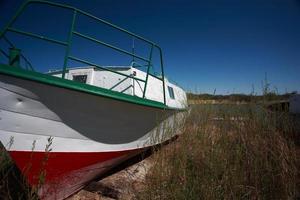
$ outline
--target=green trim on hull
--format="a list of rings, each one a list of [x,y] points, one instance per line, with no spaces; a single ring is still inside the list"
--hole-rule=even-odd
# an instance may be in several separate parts
[[[0,74],[4,74],[20,78],[38,82],[46,84],[60,87],[79,91],[100,96],[107,97],[112,99],[141,105],[146,106],[154,107],[159,109],[176,110],[183,110],[181,109],[168,107],[162,103],[151,100],[138,97],[110,90],[103,88],[98,87],[69,80],[40,73],[26,70],[19,68],[3,64],[0,64]]]

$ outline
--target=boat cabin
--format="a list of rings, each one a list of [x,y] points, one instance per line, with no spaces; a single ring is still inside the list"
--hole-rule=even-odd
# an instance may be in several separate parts
[[[130,95],[139,97],[143,97],[144,94],[145,84],[144,80],[146,79],[147,73],[143,71],[132,66],[105,66],[106,70],[100,69],[96,67],[92,66],[87,66],[83,67],[70,68],[66,70],[65,77],[66,79],[99,87],[119,92]],[[185,108],[187,100],[186,93],[180,87],[175,84],[170,82],[166,77],[165,82],[166,104],[171,107],[181,108]],[[147,83],[146,87],[145,98],[148,99],[164,103],[163,89],[163,85],[162,81],[155,76],[149,74]],[[55,70],[53,71],[49,71],[47,74],[58,77],[62,77],[62,70]],[[130,77],[136,77],[134,79]]]

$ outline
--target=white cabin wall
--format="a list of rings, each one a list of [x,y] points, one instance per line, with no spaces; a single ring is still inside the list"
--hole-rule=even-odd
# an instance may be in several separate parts
[[[163,102],[163,88],[162,81],[150,75],[148,76],[148,80],[146,88],[146,92],[145,97],[148,99],[156,101]],[[144,82],[136,80],[134,80],[134,95],[139,97],[143,97],[143,95],[145,84]],[[142,71],[135,68],[132,68],[132,70],[136,72],[136,76],[134,77],[144,80],[146,80],[146,73]]]
[[[61,78],[62,76],[62,74],[53,74],[52,76],[58,77]],[[67,77],[67,72],[66,75]]]
[[[181,108],[185,108],[187,105],[187,97],[185,91],[178,86],[174,84],[169,82],[168,79],[165,79],[165,84],[166,102],[168,106],[172,107]],[[160,80],[150,75],[148,77],[148,81],[146,91],[146,98],[151,100],[158,101],[163,103],[164,102],[163,89],[163,82]],[[144,86],[144,82],[138,81],[135,80],[133,86],[134,84],[134,94],[137,96],[142,97],[143,95]],[[140,70],[133,68],[131,69],[136,72],[136,77],[140,79],[145,80],[146,78],[146,73]],[[169,94],[168,87],[168,86],[172,87],[174,92],[175,99],[171,99]]]
[[[112,89],[114,91],[122,92],[123,90],[123,93],[132,95],[133,93],[132,83],[132,79],[112,72],[100,70],[97,70],[93,72],[95,73],[93,85],[96,86],[108,89]],[[132,74],[130,69],[127,70],[118,70],[118,72],[128,75]]]
[[[131,95],[133,95],[133,83],[132,78],[125,78],[127,77],[112,72],[101,70],[96,70],[92,67],[93,68],[88,68],[70,69],[65,75],[66,79],[71,80],[73,80],[73,76],[76,75],[87,75],[87,80],[86,84],[88,84],[96,86],[103,88],[110,89],[112,88],[113,91],[117,91],[119,92],[124,91],[123,93]],[[131,69],[129,68],[125,68],[121,70],[120,69],[116,71],[128,75],[132,74],[131,73]],[[53,74],[53,76],[59,77],[63,77],[61,73],[57,74]],[[115,85],[124,79],[127,79],[121,83],[117,85]],[[111,87],[115,86],[114,88]]]
[[[143,97],[143,94],[145,83],[141,81],[135,80],[133,82],[133,87],[134,91],[133,93],[134,95],[139,97]],[[135,68],[132,68],[132,73],[135,73],[136,74],[135,77],[140,79],[145,80],[146,78],[146,73],[142,71]]]
[[[185,91],[178,86],[172,83],[168,82],[168,80],[166,80],[166,97],[167,105],[171,107],[182,108],[184,108],[188,106],[187,103],[187,97]],[[169,89],[168,91],[168,86],[173,88],[174,94],[175,99],[170,98]]]
[[[148,77],[148,81],[146,91],[146,98],[156,101],[162,102],[162,103],[164,102],[163,89],[163,82],[160,80],[154,77],[149,75]]]

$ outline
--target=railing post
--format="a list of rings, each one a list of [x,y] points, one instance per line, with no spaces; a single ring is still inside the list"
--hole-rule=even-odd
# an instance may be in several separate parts
[[[163,91],[164,99],[164,103],[166,106],[166,101],[165,86],[165,79],[164,72],[163,61],[163,57],[161,48],[157,46],[158,50],[159,48],[160,54],[160,60],[161,64],[160,62],[161,68],[162,77],[163,85]]]
[[[145,84],[143,92],[143,98],[145,98],[147,85],[149,75],[151,63],[153,50],[153,44],[152,44],[150,52],[149,60],[148,64],[146,77],[145,82]]]
[[[20,60],[21,50],[16,48],[10,48],[9,55],[9,65],[15,67],[20,67]]]
[[[77,11],[78,10],[74,10],[72,22],[68,38],[67,47],[66,46],[66,51],[64,59],[64,64],[62,73],[62,77],[64,80],[66,71],[68,60],[69,55],[70,51],[70,48],[71,46],[73,33],[76,19]]]

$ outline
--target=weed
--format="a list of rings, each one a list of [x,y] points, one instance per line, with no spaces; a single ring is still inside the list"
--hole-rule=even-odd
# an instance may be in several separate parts
[[[296,197],[297,181],[296,153],[294,144],[290,136],[294,129],[287,113],[271,113],[256,105],[249,104],[247,105],[199,105],[194,107],[184,126],[182,135],[176,142],[157,152],[154,156],[155,163],[146,180],[144,190],[137,195],[137,199],[291,199]]]

